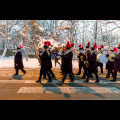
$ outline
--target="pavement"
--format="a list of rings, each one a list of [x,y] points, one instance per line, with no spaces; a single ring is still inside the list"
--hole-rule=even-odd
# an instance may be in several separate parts
[[[36,83],[36,80],[0,80],[0,100],[120,100],[120,83],[119,79],[117,82],[111,82],[110,80],[104,79],[105,80],[100,79],[100,83],[95,83],[95,80],[93,79],[90,80],[89,83],[85,83],[83,82],[84,80],[77,79],[76,78],[74,82],[70,82],[69,78],[67,78],[64,84],[60,83],[60,80],[54,80],[54,78],[52,83],[47,83],[47,80],[42,80],[42,83]]]

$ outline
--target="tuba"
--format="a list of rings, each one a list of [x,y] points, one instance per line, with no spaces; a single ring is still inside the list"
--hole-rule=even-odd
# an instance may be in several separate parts
[[[112,62],[116,61],[112,59],[113,56],[113,58],[117,56],[113,53],[111,53],[110,55],[109,53],[108,60]]]

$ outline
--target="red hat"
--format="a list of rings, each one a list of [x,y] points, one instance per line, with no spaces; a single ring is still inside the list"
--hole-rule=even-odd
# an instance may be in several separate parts
[[[94,49],[98,49],[97,48],[96,42],[93,46]]]
[[[101,45],[100,48],[104,48],[104,45]]]
[[[90,46],[90,42],[89,43],[88,41],[87,46]]]
[[[117,48],[115,47],[113,48],[114,52],[117,52]]]
[[[46,42],[45,40],[44,45],[48,45],[47,40]]]
[[[119,46],[120,48],[120,43]]]
[[[51,47],[51,42],[49,41],[47,41],[49,47],[50,45]]]
[[[71,43],[71,47],[74,47],[74,43]]]
[[[84,50],[84,48],[82,44],[81,48]]]
[[[71,46],[69,42],[70,41],[67,41],[67,45],[65,46],[67,49],[71,48]]]
[[[21,43],[19,47],[22,48],[23,48],[23,45]]]
[[[83,45],[79,44],[78,46],[81,47]]]

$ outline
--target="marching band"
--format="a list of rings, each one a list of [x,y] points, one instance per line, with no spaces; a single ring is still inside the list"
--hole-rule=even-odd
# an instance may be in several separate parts
[[[90,49],[90,42],[88,42],[85,48],[85,51],[83,45],[80,44],[78,45],[79,49],[77,55],[78,60],[79,58],[79,63],[78,68],[79,66],[78,73],[74,75],[78,75],[80,75],[83,68],[83,77],[82,75],[81,79],[85,79],[84,83],[85,82],[89,82],[89,78],[92,78],[94,73],[96,78],[96,82],[94,83],[99,83],[98,68],[99,66],[101,70],[101,73],[103,73],[103,66],[105,62],[106,66],[107,73],[105,78],[110,78],[110,73],[112,76],[113,80],[110,81],[115,82],[117,81],[117,72],[120,72],[120,44],[117,48],[111,49],[110,48],[109,53],[106,54],[104,53],[103,52],[104,45],[101,45],[97,51],[97,47],[96,42]],[[57,62],[59,64],[61,68],[61,72],[63,76],[62,81],[63,84],[67,76],[68,73],[72,83],[73,81],[74,83],[74,76],[73,70],[72,67],[73,51],[74,43],[70,44],[68,40],[67,43],[62,52],[60,53],[58,53],[57,48],[54,53],[55,55],[55,67]],[[41,66],[39,79],[35,82],[41,82],[42,74],[46,79],[46,73],[49,79],[48,82],[52,82],[52,78],[56,76],[55,75],[52,70],[51,53],[49,46],[51,45],[50,41],[45,41],[44,44],[42,52],[40,50],[39,55],[40,66]],[[21,69],[24,73],[25,75],[26,71],[23,68],[17,68],[16,66],[19,66],[19,62],[16,62],[18,60],[15,58],[15,68],[17,72],[18,70],[19,69]],[[61,57],[61,65],[58,61],[58,56]],[[15,73],[18,75],[18,72]]]

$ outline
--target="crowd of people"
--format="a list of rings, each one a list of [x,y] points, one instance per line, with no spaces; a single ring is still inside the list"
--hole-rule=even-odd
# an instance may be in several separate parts
[[[80,44],[78,45],[79,49],[77,55],[79,62],[78,69],[79,67],[78,73],[74,75],[79,75],[80,75],[83,68],[83,74],[81,78],[86,80],[83,82],[89,82],[89,79],[93,77],[93,73],[94,73],[96,78],[96,82],[94,83],[99,83],[98,68],[99,66],[101,70],[100,72],[102,73],[104,72],[103,67],[103,63],[99,60],[98,55],[102,55],[104,46],[102,44],[97,50],[96,43],[95,43],[93,47],[90,48],[90,42],[88,42],[84,50],[83,46]],[[68,40],[67,43],[63,50],[59,55],[61,58],[61,65],[58,61],[57,54],[55,54],[55,65],[57,61],[57,63],[60,64],[61,70],[61,72],[63,76],[61,83],[65,83],[64,82],[68,74],[71,80],[71,82],[74,82],[74,76],[72,64],[73,55],[73,51],[74,43],[72,43],[70,44]],[[35,82],[41,82],[42,76],[45,78],[46,78],[46,74],[47,75],[49,79],[48,82],[52,82],[52,78],[56,76],[55,75],[52,70],[51,52],[49,48],[50,44],[50,42],[49,41],[45,41],[44,43],[43,50],[39,53],[40,67],[41,65],[39,79]],[[120,72],[120,45],[115,49],[117,50],[111,49],[110,48],[109,53],[105,54],[108,60],[106,63],[106,65],[107,73],[105,78],[109,78],[111,73],[113,79],[110,81],[115,82],[117,81],[117,72]],[[18,72],[20,68],[25,75],[26,73],[26,71],[22,68],[24,68],[22,60],[22,55],[20,51],[20,47],[17,47],[17,52],[15,56],[15,64],[16,74],[14,75],[18,75]],[[57,51],[54,52],[57,53]]]

